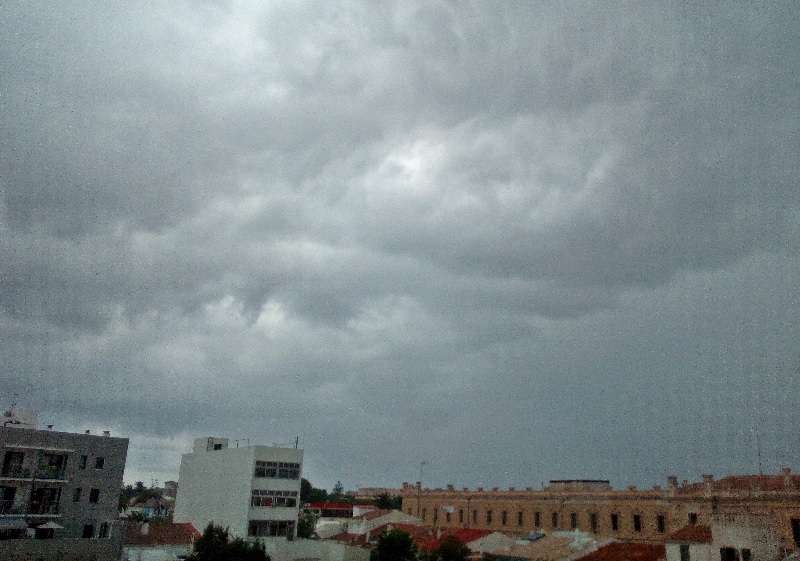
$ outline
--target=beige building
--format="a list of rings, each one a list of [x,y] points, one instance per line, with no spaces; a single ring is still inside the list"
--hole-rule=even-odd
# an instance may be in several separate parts
[[[418,485],[403,484],[402,496],[404,512],[417,516],[428,526],[475,528],[497,530],[522,536],[532,532],[548,533],[565,530],[582,530],[603,539],[610,539],[664,542],[667,536],[689,524],[710,524],[716,515],[749,513],[767,516],[775,530],[775,538],[782,552],[800,548],[800,477],[786,469],[779,475],[731,476],[716,480],[711,476],[704,476],[702,482],[678,484],[676,477],[669,477],[665,488],[614,490],[605,480],[575,480],[553,481],[543,489],[456,489],[452,486],[442,489],[423,489]]]

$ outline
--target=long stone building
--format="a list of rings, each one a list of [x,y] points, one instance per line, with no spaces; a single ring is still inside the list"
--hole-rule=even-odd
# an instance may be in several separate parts
[[[402,492],[402,510],[422,519],[424,524],[436,527],[457,527],[495,530],[518,535],[525,535],[532,532],[548,533],[553,531],[578,530],[597,535],[599,539],[610,538],[625,540],[662,542],[671,533],[691,524],[707,524],[725,514],[757,514],[771,517],[780,547],[786,552],[800,547],[800,477],[785,468],[781,474],[732,476],[717,480],[706,474],[701,482],[679,484],[676,477],[670,476],[666,488],[638,489],[634,487],[616,491],[606,480],[554,480],[544,489],[456,489],[451,484],[444,489],[430,489],[404,482]]]

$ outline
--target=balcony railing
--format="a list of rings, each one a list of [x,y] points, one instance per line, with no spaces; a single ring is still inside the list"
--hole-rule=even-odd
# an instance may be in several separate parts
[[[65,478],[65,468],[40,467],[35,473],[34,477],[37,479],[62,480]]]
[[[30,506],[28,510],[27,514],[38,515],[53,515],[59,513],[59,504],[50,502],[39,502],[33,501]]]
[[[11,478],[31,478],[31,470],[27,468],[23,468],[18,466],[5,466],[0,472],[0,477]]]
[[[0,500],[0,514],[18,514],[22,513],[23,508],[19,506],[14,507],[14,500]]]

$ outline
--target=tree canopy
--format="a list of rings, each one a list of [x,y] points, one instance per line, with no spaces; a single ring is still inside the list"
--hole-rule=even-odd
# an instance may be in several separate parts
[[[393,529],[378,537],[377,543],[375,547],[372,551],[370,561],[412,561],[416,559],[416,548],[410,535],[402,530],[397,529]]]
[[[195,542],[192,554],[188,557],[186,561],[270,561],[270,557],[266,554],[264,545],[259,542],[249,542],[239,537],[230,538],[228,529],[209,523],[205,529],[202,536]]]
[[[455,536],[447,536],[442,542],[430,555],[431,561],[466,561],[470,555],[470,551],[464,543]]]

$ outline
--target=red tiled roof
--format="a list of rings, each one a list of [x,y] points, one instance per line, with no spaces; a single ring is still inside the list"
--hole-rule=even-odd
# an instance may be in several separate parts
[[[658,561],[666,557],[666,550],[664,544],[640,543],[613,542],[579,558],[577,561]]]
[[[778,475],[742,475],[730,476],[722,478],[713,482],[713,488],[716,490],[745,490],[780,491],[787,488],[792,488],[796,489],[800,488],[800,475],[794,474],[787,475],[780,474]]]
[[[353,518],[357,519],[361,519],[370,520],[389,514],[394,511],[387,509],[378,509],[368,512],[364,513]]]
[[[310,503],[306,505],[309,509],[310,508],[333,509],[352,510],[354,506],[353,504],[345,503]]]
[[[712,543],[712,534],[710,526],[706,525],[690,524],[673,533],[668,536],[666,541],[672,542],[693,543]]]
[[[189,545],[193,544],[194,540],[200,537],[201,533],[195,529],[191,523],[174,523],[163,521],[153,521],[148,523],[148,529],[146,534],[142,532],[144,524],[134,521],[127,521],[126,526],[125,541],[125,545],[151,546],[164,545]]]

